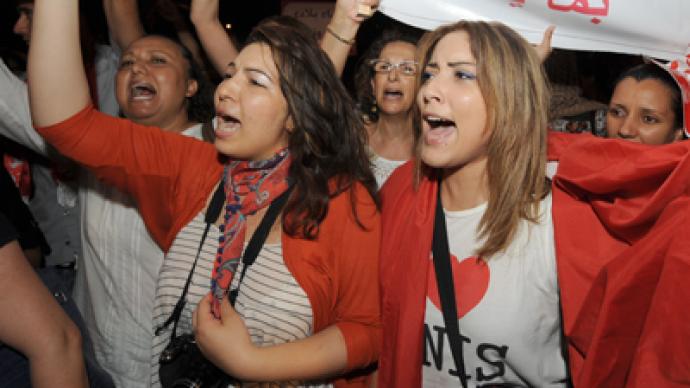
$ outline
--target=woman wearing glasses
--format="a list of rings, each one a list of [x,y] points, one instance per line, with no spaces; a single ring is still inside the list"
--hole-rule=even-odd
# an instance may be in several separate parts
[[[415,77],[418,71],[415,54],[418,37],[410,32],[391,30],[383,33],[369,48],[364,54],[355,77],[355,83],[358,101],[367,125],[368,141],[374,175],[380,188],[394,170],[412,157],[414,140],[413,113],[415,86]],[[361,22],[371,14],[362,12],[367,9],[374,10],[379,2],[375,0],[338,0],[334,13],[323,38],[321,46],[331,59],[337,71],[341,73]]]
[[[415,93],[415,77],[418,71],[418,65],[415,61],[416,37],[394,30],[385,32],[379,39],[372,44],[366,53],[356,75],[357,97],[367,123],[368,143],[371,152],[372,168],[380,188],[394,170],[412,157],[414,141],[413,118],[413,109]]]

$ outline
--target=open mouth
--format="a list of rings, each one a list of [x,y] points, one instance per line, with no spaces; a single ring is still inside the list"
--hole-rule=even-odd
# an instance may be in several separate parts
[[[214,128],[217,136],[222,137],[226,136],[238,130],[241,125],[241,121],[234,116],[220,112],[218,112],[214,121]]]
[[[147,83],[138,83],[131,86],[130,91],[130,95],[132,100],[148,100],[153,98],[157,93],[156,89],[151,84]]]
[[[398,99],[403,97],[403,93],[401,90],[393,89],[385,89],[384,92],[384,98],[394,98]]]
[[[455,127],[455,123],[454,121],[439,117],[435,116],[424,116],[424,120],[428,123],[431,130],[432,130],[444,127]]]
[[[443,145],[447,144],[449,139],[456,131],[456,125],[454,121],[437,116],[428,115],[424,115],[423,118],[429,129],[424,135],[425,142],[429,145]]]

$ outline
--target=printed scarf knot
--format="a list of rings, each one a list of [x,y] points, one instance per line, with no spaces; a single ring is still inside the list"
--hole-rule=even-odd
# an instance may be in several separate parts
[[[242,256],[246,229],[246,217],[269,205],[275,199],[281,195],[288,187],[287,176],[290,163],[289,153],[287,149],[283,149],[270,159],[261,161],[234,161],[227,165],[225,171],[225,185],[226,203],[223,223],[220,227],[219,245],[212,274],[211,288],[213,295],[212,309],[215,316],[220,318],[220,302],[227,293]]]

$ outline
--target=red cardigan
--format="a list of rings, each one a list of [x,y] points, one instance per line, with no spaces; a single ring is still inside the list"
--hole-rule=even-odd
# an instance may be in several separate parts
[[[37,130],[63,154],[90,168],[100,178],[132,195],[151,235],[164,251],[168,250],[179,231],[199,213],[204,210],[211,193],[220,180],[223,168],[223,163],[213,145],[189,138],[104,115],[89,106],[64,122]],[[380,335],[380,320],[378,280],[378,256],[380,236],[380,218],[374,202],[362,185],[355,187],[357,217],[366,229],[358,226],[352,213],[351,197],[348,191],[331,199],[327,215],[321,224],[318,238],[312,241],[282,235],[283,254],[286,265],[309,298],[313,312],[314,333],[334,324],[338,326],[346,343],[348,356],[347,371],[364,368],[378,359]],[[364,378],[337,381],[337,386],[364,386]]]
[[[661,147],[653,147],[580,135],[551,134],[549,140],[549,159],[561,161],[553,185],[553,216],[559,283],[572,379],[576,387],[673,387],[690,384],[690,310],[687,306],[690,299],[690,194],[690,141]],[[423,350],[423,326],[428,256],[431,249],[436,183],[425,178],[416,191],[412,184],[413,163],[407,163],[391,176],[382,190],[382,221],[381,268],[383,343],[379,364],[379,387],[420,387]]]

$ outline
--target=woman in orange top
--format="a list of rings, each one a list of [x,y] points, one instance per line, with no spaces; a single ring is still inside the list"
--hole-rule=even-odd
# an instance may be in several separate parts
[[[211,294],[201,301],[195,316],[195,334],[200,348],[209,360],[241,381],[305,381],[322,380],[339,385],[364,385],[364,379],[338,380],[336,376],[367,366],[377,360],[379,341],[378,273],[379,215],[373,196],[375,185],[364,144],[364,130],[351,101],[328,60],[307,28],[291,19],[277,19],[262,23],[251,36],[248,44],[227,67],[225,79],[215,91],[216,123],[215,149],[208,144],[103,115],[90,108],[85,78],[79,59],[76,0],[36,1],[29,70],[33,120],[43,135],[63,153],[90,168],[103,179],[132,194],[153,237],[166,252],[175,247],[203,213],[222,177],[226,208],[218,229],[212,228],[219,240],[204,242],[218,248],[213,265]],[[282,226],[270,232],[255,265],[275,266],[285,276],[276,282],[259,276],[255,288],[244,282],[236,302],[237,312],[228,304],[227,291],[236,288],[237,277],[233,277],[244,244],[272,201],[290,187],[294,188],[283,211]],[[305,324],[282,340],[261,334],[264,323],[272,324],[271,329],[286,329],[266,311],[252,307],[255,303],[272,299],[288,286],[306,312],[286,315]],[[253,298],[261,279],[269,284]],[[294,311],[284,306],[274,306],[273,310]],[[54,68],[60,68],[61,77],[54,77]],[[191,265],[193,252],[185,257]],[[55,42],[56,34],[65,38]]]

